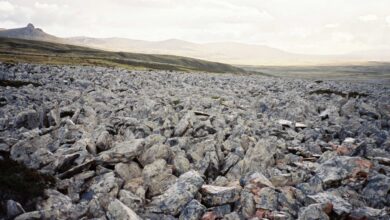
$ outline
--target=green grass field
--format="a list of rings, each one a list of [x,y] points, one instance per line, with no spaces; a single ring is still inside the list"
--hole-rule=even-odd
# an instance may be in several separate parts
[[[120,67],[130,69],[152,69],[165,70],[188,71],[200,71],[220,73],[246,73],[243,69],[231,65],[178,56],[164,55],[158,55],[118,52],[111,52],[83,47],[54,43],[18,39],[4,38],[0,38],[0,61],[12,63],[21,62],[48,64],[91,65],[113,67]]]

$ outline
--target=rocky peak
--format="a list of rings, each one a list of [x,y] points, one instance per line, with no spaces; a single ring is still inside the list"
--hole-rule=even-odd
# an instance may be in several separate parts
[[[30,22],[27,26],[28,29],[35,29],[34,25],[31,23]]]
[[[0,37],[13,38],[44,41],[55,42],[61,41],[60,40],[60,39],[56,37],[46,33],[41,29],[40,28],[36,28],[32,23],[28,23],[26,27],[12,29],[2,30],[0,34]]]

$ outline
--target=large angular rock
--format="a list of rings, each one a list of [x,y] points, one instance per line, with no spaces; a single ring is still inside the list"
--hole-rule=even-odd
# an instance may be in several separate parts
[[[194,171],[190,171],[185,173],[179,177],[175,184],[174,184],[162,195],[153,198],[151,202],[146,207],[148,211],[156,213],[175,215],[179,214],[182,209],[193,199],[195,195],[204,183],[203,179],[198,172]]]
[[[125,190],[120,190],[119,193],[119,200],[125,205],[135,211],[142,209],[145,203],[144,199],[139,197],[139,196],[129,191]]]
[[[226,156],[224,160],[222,169],[221,170],[222,174],[225,174],[241,160],[243,159],[244,155],[244,149],[240,147],[236,148],[235,148],[233,152],[231,152]]]
[[[40,219],[58,219],[57,212],[50,210],[38,210],[40,211],[35,211],[24,213],[14,218],[14,220],[23,220]]]
[[[6,204],[7,217],[11,219],[25,212],[25,211],[21,205],[19,203],[12,200],[8,200]]]
[[[153,162],[159,159],[163,159],[167,161],[171,157],[172,153],[169,146],[161,144],[157,144],[152,146],[139,156],[139,158],[138,158],[141,164],[144,166]]]
[[[328,188],[329,187],[336,186],[340,185],[342,181],[348,178],[354,178],[360,175],[367,175],[370,171],[373,165],[370,161],[357,157],[340,156],[336,156],[326,161],[317,168],[315,172],[317,177],[322,180],[324,187]]]
[[[289,214],[289,216],[296,218],[298,217],[298,213],[299,209],[302,205],[302,201],[305,200],[304,195],[298,190],[296,188],[287,186],[287,187],[280,188],[281,193],[278,194],[278,206],[279,204],[278,210]]]
[[[139,197],[143,199],[145,199],[146,194],[146,190],[144,184],[143,178],[141,177],[137,178],[136,178],[126,181],[123,187],[123,189],[127,190],[131,192]]]
[[[120,180],[117,178],[116,178],[114,173],[113,172],[109,172],[95,177],[94,178],[91,182],[91,186],[88,188],[95,193],[107,193],[113,190],[113,189],[117,189],[119,188],[119,184],[118,183]]]
[[[26,111],[20,112],[16,117],[14,124],[16,128],[20,128],[23,127],[28,129],[32,129],[36,128],[40,125],[39,114],[34,110],[28,110]]]
[[[127,163],[117,163],[115,166],[115,171],[122,179],[126,181],[135,178],[141,177],[142,173],[142,171],[138,164],[138,163],[131,161],[133,162]]]
[[[142,220],[134,211],[125,205],[121,202],[119,200],[115,199],[110,203],[108,207],[107,214],[108,219],[113,220],[120,220],[124,219],[131,220]]]
[[[96,146],[99,151],[99,152],[107,150],[111,148],[113,143],[113,139],[111,133],[110,135],[108,131],[103,131],[98,137],[96,142]]]
[[[179,215],[179,220],[197,220],[201,218],[206,211],[206,207],[204,206],[198,201],[194,199],[190,202],[187,205],[181,212],[180,217]]]
[[[315,195],[307,196],[310,198],[314,200],[316,202],[314,203],[319,203],[332,204],[333,209],[336,214],[340,216],[344,216],[350,213],[353,207],[352,206],[352,205],[342,198],[333,194],[329,192],[324,192]]]
[[[46,147],[55,142],[49,133],[45,135],[36,137],[29,140],[23,140],[19,142],[12,146],[10,153],[11,158],[16,161],[22,163],[31,168],[36,169],[40,168],[43,164],[47,164],[55,160],[54,155]]]
[[[180,154],[176,156],[175,156],[173,160],[173,166],[174,172],[178,175],[180,175],[184,173],[189,171],[191,169],[191,165],[189,161],[185,156],[185,155]]]
[[[39,205],[39,209],[42,210],[53,210],[52,214],[55,214],[56,219],[64,219],[68,218],[72,215],[72,211],[73,211],[75,207],[72,203],[71,199],[67,196],[55,190],[47,190],[46,189],[45,194],[48,198]],[[78,213],[81,214],[83,213]]]
[[[267,187],[259,189],[259,191],[255,192],[254,198],[256,205],[257,209],[258,208],[269,210],[277,210],[278,206],[278,195],[277,191],[273,188],[269,187]]]
[[[153,163],[146,166],[145,166],[142,174],[145,185],[147,189],[148,194],[146,195],[149,197],[153,197],[161,194],[168,189],[171,185],[175,183],[177,177],[172,174],[172,170],[169,166],[168,168],[166,161],[162,159],[160,159],[153,162]]]
[[[341,108],[340,111],[341,115],[345,116],[350,117],[355,113],[355,109],[356,101],[353,99],[348,100]]]
[[[232,208],[231,205],[227,204],[225,205],[217,206],[209,208],[207,212],[203,215],[202,219],[204,220],[204,219],[208,220],[209,219],[221,219],[226,215],[232,212]]]
[[[210,185],[203,185],[201,189],[202,198],[202,202],[208,206],[215,206],[233,203],[238,200],[239,200],[240,197],[241,187],[237,186],[227,187],[216,186]]]
[[[89,195],[86,196],[92,198],[97,198],[98,200],[98,205],[97,209],[101,209],[99,207],[104,208],[102,209],[107,209],[108,206],[112,198],[116,198],[120,189],[120,187],[123,183],[124,182],[120,179],[115,177],[114,172],[109,172],[95,177],[90,181],[91,186],[86,191]]]
[[[375,208],[379,208],[379,209],[390,206],[390,177],[386,176],[382,174],[378,174],[369,178],[366,186],[362,191],[362,195],[366,200],[369,205]]]
[[[244,158],[242,161],[241,173],[244,174],[251,172],[256,172],[260,171],[260,172],[270,166],[274,165],[275,161],[274,157],[276,153],[277,149],[277,147],[273,144],[271,140],[260,140],[255,146],[254,148],[250,148],[246,153]]]
[[[306,207],[301,208],[299,215],[299,220],[320,220],[318,219],[325,220],[329,220],[330,218],[327,213],[331,211],[332,207],[330,204],[323,204],[319,203],[321,204],[313,204]]]
[[[349,218],[354,219],[366,219],[370,220],[379,219],[388,219],[390,218],[390,214],[388,211],[387,213],[385,209],[376,209],[368,207],[362,207],[354,209],[353,209],[350,215],[349,214]]]
[[[274,188],[274,186],[271,181],[260,172],[255,172],[245,177],[240,179],[240,184],[244,186],[244,185],[247,186],[247,184],[249,188],[260,187],[260,188],[265,187],[269,187]]]
[[[224,220],[235,220],[240,219],[240,217],[238,213],[237,212],[233,212],[231,213],[230,213],[224,216]]]
[[[359,106],[359,113],[362,115],[366,115],[370,117],[376,118],[376,119],[380,117],[380,115],[374,107],[366,103],[361,103]]]
[[[179,122],[175,128],[174,133],[175,136],[182,136],[187,130],[191,125],[192,124],[191,119],[194,115],[193,112],[188,112]]]
[[[253,216],[256,210],[256,207],[253,195],[249,189],[245,188],[241,191],[240,199],[241,211],[241,212],[244,218],[248,219]]]
[[[99,154],[98,159],[98,161],[101,161],[107,163],[117,163],[122,162],[126,163],[131,161],[142,153],[144,149],[144,140],[142,139],[135,139],[135,140],[123,142],[117,144],[112,148]]]

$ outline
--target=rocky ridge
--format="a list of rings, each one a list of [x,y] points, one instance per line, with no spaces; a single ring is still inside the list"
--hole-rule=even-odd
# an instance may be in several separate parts
[[[1,78],[20,81],[17,86],[2,84],[0,88],[0,152],[21,164],[55,179],[55,184],[44,191],[44,195],[36,201],[32,210],[26,210],[24,202],[7,199],[1,202],[3,212],[0,218],[11,219],[187,219],[390,219],[390,85],[323,81],[297,80],[226,74],[186,73],[158,71],[133,71],[97,67],[33,65],[29,64],[0,64]]]

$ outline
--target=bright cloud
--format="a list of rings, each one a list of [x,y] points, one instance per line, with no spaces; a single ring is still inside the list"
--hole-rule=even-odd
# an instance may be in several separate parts
[[[323,27],[328,28],[333,28],[331,29],[339,27],[340,25],[336,23],[330,23],[332,24],[327,24]]]
[[[15,8],[10,2],[6,1],[0,1],[0,12],[9,12],[14,10]]]
[[[54,4],[49,4],[45,3],[35,2],[34,5],[37,9],[45,9],[54,10],[58,9],[58,5]]]
[[[364,15],[359,17],[359,20],[366,22],[374,21],[378,20],[378,16],[373,14],[367,14],[369,15]]]

